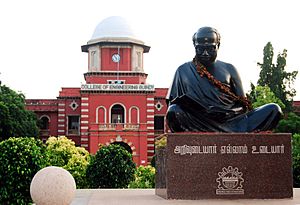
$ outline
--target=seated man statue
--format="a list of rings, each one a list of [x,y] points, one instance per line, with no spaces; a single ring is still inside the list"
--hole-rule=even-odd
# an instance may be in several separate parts
[[[280,107],[276,104],[272,103],[262,106],[253,110],[250,103],[245,96],[240,77],[236,69],[233,65],[215,59],[220,45],[220,35],[215,28],[207,27],[202,27],[193,35],[193,43],[195,48],[196,54],[192,62],[185,63],[178,68],[176,72],[171,86],[167,95],[167,102],[169,106],[166,117],[168,125],[172,132],[196,131],[201,132],[253,132],[268,131],[274,128],[280,119],[282,114]]]

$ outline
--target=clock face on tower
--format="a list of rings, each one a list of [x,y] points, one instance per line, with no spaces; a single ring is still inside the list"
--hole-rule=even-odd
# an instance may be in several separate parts
[[[120,60],[120,55],[118,54],[113,54],[112,57],[112,61],[116,63],[118,63]]]

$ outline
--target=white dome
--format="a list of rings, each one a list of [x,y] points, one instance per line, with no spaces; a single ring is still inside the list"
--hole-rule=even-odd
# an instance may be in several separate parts
[[[110,39],[128,39],[137,40],[139,41],[136,37],[133,31],[133,30],[127,21],[127,20],[122,17],[118,16],[113,16],[105,19],[98,24],[95,29],[91,39],[88,43],[88,44],[101,41]]]

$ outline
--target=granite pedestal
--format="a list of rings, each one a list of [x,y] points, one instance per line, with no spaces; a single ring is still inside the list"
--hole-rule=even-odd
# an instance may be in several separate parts
[[[292,166],[291,147],[291,134],[257,133],[176,133],[172,134],[167,134],[167,146],[162,149],[156,150],[156,187],[155,194],[167,199],[269,199],[292,198],[293,194]]]

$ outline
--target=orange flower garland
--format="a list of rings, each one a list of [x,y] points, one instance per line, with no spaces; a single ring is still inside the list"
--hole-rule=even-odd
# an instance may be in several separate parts
[[[234,100],[241,103],[243,107],[247,109],[248,110],[253,110],[251,102],[245,97],[243,96],[238,96],[231,91],[229,87],[225,86],[223,83],[216,79],[215,79],[213,75],[207,71],[206,67],[196,60],[196,56],[193,60],[194,65],[195,64],[197,71],[201,77],[207,77],[208,80],[221,91],[228,95]]]

